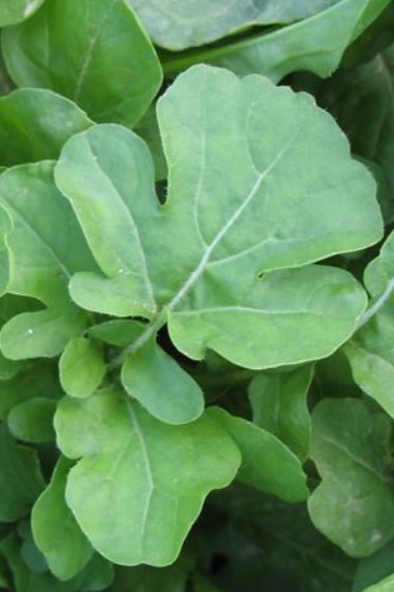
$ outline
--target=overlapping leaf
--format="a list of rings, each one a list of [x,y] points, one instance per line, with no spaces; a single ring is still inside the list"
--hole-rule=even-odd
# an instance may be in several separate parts
[[[141,27],[126,0],[51,0],[44,4],[40,11],[27,22],[4,31],[2,40],[5,59],[9,73],[18,86],[49,88],[73,100],[84,108],[95,121],[113,121],[132,126],[142,117],[160,87],[162,75],[159,62],[149,39]]]
[[[33,15],[40,7],[43,4],[44,0],[10,0],[12,1],[2,2],[0,6],[0,28],[4,27],[14,25],[27,19]]]
[[[129,401],[125,395],[113,389],[106,389],[87,399],[64,399],[59,408],[55,420],[59,447],[66,456],[73,459],[83,459],[70,471],[66,491],[66,500],[83,531],[97,550],[111,561],[125,565],[136,565],[142,563],[158,566],[164,566],[174,561],[189,530],[200,512],[204,499],[210,491],[226,487],[234,478],[241,461],[238,449],[231,438],[209,414],[185,426],[170,426],[158,421],[146,413],[137,403]]]
[[[190,357],[200,359],[210,347],[233,362],[252,368],[262,368],[325,357],[350,336],[365,305],[365,296],[351,277],[342,270],[319,266],[272,272],[281,269],[299,267],[341,251],[356,250],[381,238],[381,218],[374,195],[374,182],[364,167],[350,158],[348,144],[329,116],[317,108],[310,97],[275,87],[265,78],[251,77],[241,81],[228,71],[199,66],[182,75],[159,102],[158,117],[170,171],[168,201],[161,207],[154,193],[154,176],[151,158],[141,140],[119,126],[98,126],[68,141],[56,170],[56,182],[72,205],[94,255],[105,276],[89,273],[74,275],[70,287],[73,300],[86,309],[121,316],[144,316],[155,321],[131,348],[136,352],[168,319],[170,335],[176,347]]]
[[[10,218],[10,224],[5,233],[11,259],[11,276],[8,288],[9,293],[35,298],[47,307],[43,310],[21,313],[10,320],[1,330],[0,341],[3,354],[12,359],[21,359],[35,357],[53,357],[60,353],[70,338],[81,333],[86,325],[86,315],[70,302],[68,291],[68,282],[73,273],[79,270],[96,268],[70,206],[57,189],[53,180],[53,163],[45,162],[32,165],[22,165],[3,173],[0,179],[0,204]],[[61,226],[58,230],[55,221]]]
[[[308,505],[311,518],[316,527],[332,541],[350,555],[356,557],[368,556],[381,548],[394,537],[394,490],[391,476],[390,423],[389,418],[382,414],[370,414],[367,407],[362,401],[354,399],[325,399],[315,408],[312,418],[312,457],[322,478],[322,482],[313,493],[309,500]]]

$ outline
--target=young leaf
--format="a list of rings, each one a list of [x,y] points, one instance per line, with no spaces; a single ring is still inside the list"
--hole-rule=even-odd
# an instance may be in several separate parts
[[[53,426],[53,418],[56,410],[57,404],[56,400],[42,397],[30,399],[15,406],[8,415],[7,422],[10,430],[13,435],[20,440],[32,443],[43,443],[55,441],[55,434]]]
[[[3,423],[0,427],[0,521],[5,522],[13,522],[23,517],[28,513],[31,506],[42,490],[45,486],[36,452],[32,449],[17,445],[14,439],[9,433],[5,425]]]
[[[189,376],[174,359],[158,346],[154,338],[146,343],[134,353],[128,355],[122,369],[121,380],[125,389],[132,397],[136,399],[156,418],[167,423],[176,425],[191,422],[198,418],[204,412],[204,398],[201,390],[197,383]]]
[[[238,477],[243,482],[259,489],[264,492],[275,495],[287,502],[292,503],[303,501],[308,497],[308,490],[306,484],[306,477],[299,460],[287,447],[274,436],[244,419],[232,416],[221,408],[211,408],[208,412],[210,416],[217,420],[230,434],[240,449],[242,457],[242,462]]]
[[[1,28],[17,24],[31,17],[39,8],[43,4],[44,0],[13,0],[0,3],[0,26]]]
[[[392,592],[394,589],[394,576],[389,576],[389,577],[380,582],[379,583],[365,589],[364,592]]]
[[[40,89],[19,89],[0,99],[0,164],[7,167],[49,159],[56,159],[59,155],[61,148],[70,137],[77,133],[89,128],[93,123],[79,107],[69,100],[48,90]]]
[[[311,426],[307,402],[308,391],[313,377],[314,366],[306,366],[290,372],[275,374],[257,374],[249,386],[249,397],[253,411],[253,422],[274,435],[282,441],[303,461],[307,459],[309,451]]]
[[[240,454],[232,440],[214,419],[207,415],[186,426],[170,426],[158,421],[146,413],[140,406],[115,389],[107,389],[83,400],[65,398],[59,406],[55,420],[59,448],[69,458],[82,460],[70,471],[66,491],[66,500],[83,531],[100,554],[114,562],[124,565],[136,565],[142,563],[157,566],[168,565],[174,561],[188,532],[200,512],[204,500],[210,491],[226,487],[234,478],[240,463]]]
[[[74,464],[62,456],[56,467],[50,483],[35,504],[32,515],[32,524],[34,539],[39,549],[44,555],[52,573],[61,580],[70,580],[83,570],[93,555],[93,549],[79,527],[65,501],[65,492],[68,473]]]
[[[326,536],[350,555],[356,557],[368,556],[381,548],[394,537],[394,497],[392,483],[390,476],[391,458],[390,445],[390,421],[384,414],[370,414],[365,404],[358,399],[324,399],[315,409],[312,416],[312,457],[322,478],[322,482],[311,495],[308,504],[309,512],[314,525]]]
[[[310,71],[323,78],[327,78],[338,68],[346,48],[368,27],[390,2],[390,0],[343,0],[307,19],[289,26],[266,33],[256,35],[198,54],[197,60],[228,68],[239,75],[254,73],[264,74],[276,83],[292,72],[303,71]],[[186,67],[195,61],[195,56],[183,58],[170,58],[162,64],[167,75]]]
[[[85,309],[120,316],[144,316],[157,322],[149,328],[141,345],[168,319],[170,335],[178,349],[190,357],[200,359],[209,347],[234,363],[258,369],[326,357],[350,336],[365,305],[365,296],[351,277],[341,270],[318,266],[265,274],[277,269],[301,266],[339,252],[358,249],[380,239],[383,222],[374,196],[375,184],[365,168],[350,158],[348,143],[327,114],[319,110],[308,95],[297,95],[258,76],[240,80],[227,71],[199,66],[182,75],[159,102],[158,113],[167,159],[170,165],[169,197],[163,208],[155,195],[152,159],[143,143],[129,131],[114,125],[97,126],[69,140],[56,167],[56,183],[71,202],[94,255],[106,277],[91,273],[75,274],[69,287],[73,300]],[[328,199],[332,206],[321,216]],[[298,216],[288,217],[288,212],[296,209]]]
[[[343,351],[349,359],[354,379],[361,389],[376,400],[390,416],[394,418],[394,401],[392,391],[392,386],[394,382],[394,271],[394,233],[392,233],[384,244],[379,256],[367,266],[364,277],[365,283],[373,299],[370,307],[361,320],[361,327],[352,340],[346,344]]]
[[[27,22],[3,32],[3,51],[8,71],[18,86],[49,88],[75,101],[96,121],[112,121],[132,126],[143,116],[160,87],[162,79],[161,67],[151,43],[125,0],[52,0],[46,3],[37,14]]]
[[[341,0],[316,0],[312,3],[308,0],[283,0],[279,3],[275,0],[267,0],[257,3],[252,0],[245,0],[241,3],[233,2],[226,0],[189,0],[187,4],[180,3],[175,0],[162,0],[159,4],[152,0],[128,0],[142,19],[155,43],[172,51],[178,51],[189,47],[203,45],[254,25],[267,25],[277,23],[287,23],[303,19],[328,7],[336,4]]]
[[[69,341],[60,359],[59,366],[60,381],[64,390],[68,395],[79,398],[85,398],[90,396],[100,385],[106,373],[106,365],[102,355],[96,344],[88,338],[80,337],[76,337]]]
[[[53,163],[46,162],[36,164],[18,166],[2,174],[0,178],[0,203],[12,220],[12,230],[5,235],[12,261],[11,280],[8,289],[10,293],[32,297],[42,302],[48,308],[35,312],[26,312],[12,318],[1,330],[0,341],[3,354],[10,359],[21,359],[35,357],[53,357],[60,353],[70,338],[81,333],[87,325],[86,316],[70,302],[67,286],[72,274],[82,269],[96,268],[71,208],[53,183]],[[55,221],[61,221],[61,233],[56,226]]]
[[[376,553],[369,557],[362,559],[358,564],[354,580],[352,592],[361,592],[373,585],[385,579],[393,574],[393,562],[392,560],[394,548],[394,541],[392,541]]]
[[[107,344],[120,347],[126,347],[132,344],[144,333],[146,326],[143,324],[133,320],[116,319],[95,325],[88,330],[88,333],[91,338],[95,339]]]

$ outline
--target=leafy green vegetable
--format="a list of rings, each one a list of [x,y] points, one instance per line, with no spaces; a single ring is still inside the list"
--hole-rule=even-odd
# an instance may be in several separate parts
[[[285,443],[303,462],[308,457],[310,442],[310,418],[307,403],[307,395],[313,376],[313,366],[306,366],[292,372],[276,374],[257,374],[250,385],[249,390],[249,396],[253,411],[253,422],[273,434]]]
[[[82,459],[70,472],[66,489],[66,500],[82,529],[97,550],[107,558],[123,565],[135,565],[142,563],[158,566],[167,565],[175,560],[185,537],[200,511],[204,499],[211,490],[226,487],[234,478],[240,463],[240,454],[232,440],[214,419],[207,415],[186,426],[169,426],[155,419],[114,389],[106,389],[87,399],[64,399],[59,406],[55,420],[59,448],[70,459]]]
[[[7,421],[10,430],[15,437],[26,442],[39,443],[51,442],[55,440],[55,435],[53,427],[53,419],[57,406],[57,402],[53,399],[41,397],[43,398],[33,398],[19,404],[12,408]]]
[[[312,446],[311,455],[322,478],[322,482],[313,493],[309,500],[308,505],[311,518],[316,527],[331,540],[352,556],[361,557],[369,555],[381,548],[394,537],[394,499],[392,481],[390,474],[390,433],[391,427],[389,419],[382,414],[371,414],[361,400],[349,399],[335,400],[326,398],[315,409],[312,416]]]
[[[366,589],[364,592],[391,592],[394,588],[394,576],[390,576],[383,581]]]
[[[170,57],[164,60],[164,71],[168,74],[178,71],[199,60],[228,68],[240,76],[255,73],[263,74],[276,82],[295,71],[310,71],[324,78],[329,77],[338,67],[346,49],[375,19],[391,0],[341,0],[325,10],[300,22],[280,29],[259,34],[193,55],[179,58]]]
[[[299,0],[295,3],[291,0],[283,0],[279,3],[274,0],[267,0],[256,2],[249,0],[239,3],[228,0],[190,0],[184,3],[180,3],[175,0],[163,0],[159,3],[152,0],[128,0],[142,19],[155,43],[171,50],[180,50],[188,47],[202,45],[253,25],[266,25],[274,23],[287,23],[305,18],[340,2],[340,0],[316,0],[312,3],[308,0]]]
[[[2,35],[3,51],[8,71],[18,86],[48,88],[60,93],[78,103],[95,121],[113,121],[132,126],[142,117],[160,87],[162,75],[159,63],[150,41],[144,32],[126,0],[96,0],[92,2],[77,0],[48,0],[36,15],[23,24],[5,30]]]
[[[68,395],[81,398],[89,397],[100,385],[105,375],[106,367],[102,354],[94,342],[84,337],[76,337],[69,341],[60,359],[59,367],[60,381],[64,390]]]
[[[39,7],[43,4],[44,0],[13,0],[10,2],[2,2],[0,6],[0,27],[4,27],[16,24],[27,19],[37,11]]]

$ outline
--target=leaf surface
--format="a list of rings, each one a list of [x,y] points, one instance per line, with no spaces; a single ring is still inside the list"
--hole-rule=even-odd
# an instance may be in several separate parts
[[[66,393],[71,396],[81,398],[89,397],[100,385],[106,373],[106,365],[101,352],[94,342],[84,337],[76,337],[69,341],[60,359],[59,366],[60,381],[63,388]]]
[[[160,64],[150,41],[137,20],[128,4],[123,0],[51,0],[30,20],[4,32],[2,41],[4,55],[8,71],[18,86],[48,88],[54,90],[78,103],[96,121],[113,121],[132,126],[142,117],[159,89],[162,79]]]
[[[312,416],[312,456],[323,482],[315,489],[308,502],[309,512],[314,525],[326,536],[348,554],[355,557],[368,556],[381,548],[394,537],[394,499],[392,483],[390,475],[391,457],[390,448],[390,421],[384,414],[370,414],[365,404],[358,399],[325,399],[317,405]]]
[[[232,440],[214,419],[206,415],[186,426],[169,426],[151,417],[138,405],[114,389],[107,389],[83,400],[65,398],[60,405],[55,420],[59,448],[71,459],[81,459],[69,474],[66,492],[66,500],[82,529],[98,552],[112,561],[125,565],[136,565],[140,563],[157,566],[168,565],[174,561],[189,530],[200,512],[204,499],[211,490],[226,487],[234,478],[240,463],[240,454]]]
[[[56,400],[49,398],[39,397],[41,398],[32,398],[17,405],[13,408],[8,416],[7,421],[10,430],[13,435],[20,440],[31,443],[43,443],[55,441],[55,434],[53,426],[53,418],[56,410],[57,404]]]
[[[17,24],[31,17],[40,7],[43,4],[44,0],[13,0],[10,2],[2,2],[0,6],[0,27],[5,27]]]

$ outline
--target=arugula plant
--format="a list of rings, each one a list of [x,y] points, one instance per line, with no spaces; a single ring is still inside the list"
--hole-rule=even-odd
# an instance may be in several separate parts
[[[223,0],[185,3],[130,0],[16,0],[0,8],[2,58],[0,68],[0,587],[17,592],[147,591],[192,592],[281,589],[308,592],[386,592],[392,586],[394,525],[391,424],[394,414],[392,399],[394,277],[390,157],[391,139],[391,39],[387,39],[392,7],[389,0],[331,0],[234,4]],[[385,109],[364,122],[374,96]],[[370,47],[372,31],[385,33]]]

